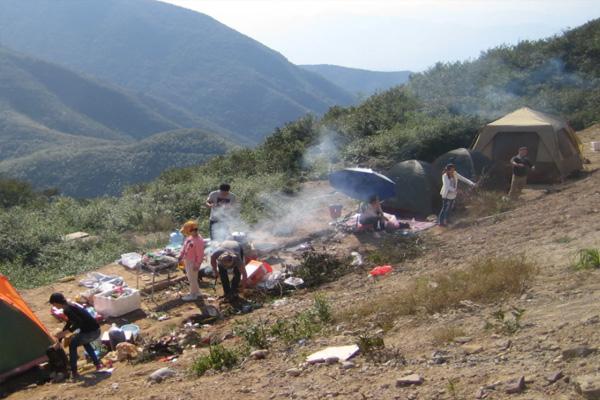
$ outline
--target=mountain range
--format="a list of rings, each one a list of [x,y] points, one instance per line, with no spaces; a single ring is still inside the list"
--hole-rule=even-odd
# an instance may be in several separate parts
[[[331,106],[355,104],[358,97],[405,81],[408,73],[383,73],[332,66],[295,66],[279,53],[203,14],[152,0],[1,0],[0,5],[0,174],[30,181],[37,188],[57,187],[62,193],[78,197],[118,194],[124,186],[154,178],[166,169],[199,163],[237,146],[254,146],[277,127],[308,113],[321,114]]]
[[[291,63],[279,53],[201,13],[152,0],[3,0],[0,4],[0,43],[25,53],[166,102],[193,115],[257,143],[277,126],[307,113],[322,113],[334,104],[349,104],[354,100],[352,95],[319,75],[305,70]]]
[[[391,88],[408,82],[412,71],[373,71],[327,64],[319,64],[315,65],[299,65],[304,69],[318,74],[342,88],[350,92],[357,97],[362,98],[369,96],[377,92],[384,91]]]

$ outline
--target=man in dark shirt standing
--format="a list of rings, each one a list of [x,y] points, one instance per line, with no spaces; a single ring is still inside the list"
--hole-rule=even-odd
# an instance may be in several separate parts
[[[72,336],[69,346],[69,355],[72,378],[78,378],[77,367],[77,361],[78,359],[77,348],[82,345],[98,370],[103,367],[90,343],[99,338],[101,333],[99,324],[85,309],[78,305],[69,303],[62,293],[53,293],[50,298],[49,302],[56,308],[62,308],[64,313],[68,320],[64,328],[56,337],[59,343],[65,336],[68,331],[74,332],[76,330],[80,330]]]
[[[517,155],[511,159],[511,163],[513,171],[510,190],[508,195],[511,200],[517,200],[526,184],[527,180],[527,176],[530,170],[534,170],[535,168],[527,157],[528,151],[527,147],[520,147]]]

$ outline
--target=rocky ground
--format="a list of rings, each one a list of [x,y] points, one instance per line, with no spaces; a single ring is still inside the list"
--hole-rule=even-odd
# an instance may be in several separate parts
[[[516,208],[495,217],[465,222],[447,230],[433,229],[423,235],[427,250],[420,257],[395,265],[392,275],[376,281],[367,279],[365,271],[358,269],[312,292],[300,291],[279,302],[268,301],[259,309],[249,314],[229,317],[210,327],[197,329],[202,337],[212,337],[227,347],[241,344],[241,339],[232,335],[234,323],[241,320],[272,321],[277,318],[288,318],[311,306],[315,292],[323,294],[337,313],[352,305],[376,303],[382,294],[396,294],[401,297],[407,284],[416,277],[463,268],[476,259],[522,255],[537,267],[534,279],[522,294],[491,303],[462,302],[460,306],[435,314],[418,314],[395,319],[390,327],[380,331],[375,321],[353,324],[343,320],[334,321],[312,339],[293,345],[274,344],[263,359],[249,358],[233,370],[196,377],[190,374],[189,367],[198,354],[206,352],[202,347],[186,349],[176,362],[154,361],[140,364],[116,363],[112,376],[88,374],[83,382],[24,386],[9,395],[9,399],[86,399],[109,398],[132,399],[175,399],[213,397],[237,399],[318,399],[327,398],[360,399],[548,399],[600,399],[600,270],[576,271],[571,264],[578,249],[600,246],[600,172],[600,153],[589,152],[589,140],[600,140],[600,127],[594,127],[580,133],[590,162],[581,178],[551,187],[530,187]],[[382,335],[389,353],[386,359],[377,361],[360,354],[345,364],[339,363],[306,365],[305,356],[330,345],[354,344],[366,327],[372,333]],[[175,303],[168,311],[172,318],[162,322],[143,317],[138,322],[145,334],[158,336],[180,325],[188,314],[198,312],[200,305]],[[370,235],[338,235],[325,242],[314,241],[343,255],[356,250],[364,255],[376,251],[378,240]],[[57,284],[23,293],[25,298],[50,327],[55,328],[59,325],[47,317],[46,295],[55,289],[66,290],[69,283]],[[175,374],[160,383],[149,383],[148,376],[160,367],[169,367]],[[508,323],[493,316],[497,310],[521,310],[521,317]],[[155,306],[145,304],[146,311]],[[212,297],[211,289],[204,289]]]

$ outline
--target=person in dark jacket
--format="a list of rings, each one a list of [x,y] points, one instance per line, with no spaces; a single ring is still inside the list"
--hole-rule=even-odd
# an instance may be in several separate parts
[[[510,190],[508,195],[511,200],[517,200],[521,193],[527,182],[527,177],[530,171],[535,170],[535,166],[531,162],[527,156],[528,154],[528,147],[520,147],[517,155],[511,158],[511,163],[513,171]]]
[[[244,257],[243,247],[237,242],[233,240],[227,240],[220,243],[218,248],[211,254],[211,265],[215,275],[219,274],[223,288],[226,300],[232,300],[236,298],[238,294],[238,290],[241,280],[242,289],[246,288],[247,280],[247,275],[243,261]],[[230,284],[229,275],[230,271],[234,276]]]
[[[95,319],[82,307],[76,304],[67,302],[67,301],[62,293],[53,293],[50,298],[49,302],[56,308],[62,308],[64,313],[68,320],[61,332],[56,335],[58,343],[65,337],[68,331],[72,332],[76,332],[71,338],[69,346],[69,358],[72,378],[78,378],[77,365],[78,355],[77,350],[79,346],[83,346],[85,350],[92,360],[97,370],[104,367],[98,358],[91,344],[91,343],[99,338],[101,334],[99,325]]]

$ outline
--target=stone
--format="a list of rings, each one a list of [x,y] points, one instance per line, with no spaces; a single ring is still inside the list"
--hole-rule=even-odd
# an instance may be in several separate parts
[[[552,384],[564,377],[564,375],[562,371],[558,370],[556,371],[555,371],[546,376],[545,378],[548,383],[548,384]]]
[[[473,340],[471,339],[473,338],[466,336],[462,336],[454,338],[454,342],[461,344],[465,344]]]
[[[600,316],[596,315],[582,319],[581,321],[582,325],[589,325],[596,324],[600,322]]]
[[[600,400],[600,375],[587,375],[583,376],[579,376],[574,379],[575,390],[585,398],[589,400]]]
[[[268,354],[268,350],[264,349],[259,349],[261,350],[256,350],[252,352],[251,351],[250,357],[257,360],[265,359],[266,358]]]
[[[480,345],[474,344],[471,344],[467,345],[463,345],[462,348],[464,352],[468,355],[472,354],[476,354],[481,352],[483,351],[483,347]]]
[[[588,347],[586,346],[578,346],[573,348],[567,349],[562,352],[563,359],[567,360],[569,359],[586,357],[591,354],[595,353],[598,349]]]
[[[148,380],[155,383],[159,383],[168,378],[171,377],[175,376],[175,371],[167,367],[163,367],[153,372],[148,378]]]
[[[397,379],[396,384],[397,387],[401,387],[415,385],[421,385],[424,381],[423,377],[417,374],[411,374]]]
[[[355,364],[351,361],[343,361],[340,367],[342,369],[351,369],[355,367]]]
[[[446,363],[448,361],[447,356],[444,352],[440,351],[434,351],[432,355],[432,363],[438,365]]]
[[[487,397],[487,394],[483,388],[480,388],[476,393],[475,398],[478,399],[483,399]]]
[[[508,394],[514,394],[521,393],[525,388],[525,376],[521,376],[517,379],[507,383],[505,391]]]
[[[289,375],[294,377],[298,377],[302,372],[302,370],[298,368],[291,368],[286,371],[286,373]]]

